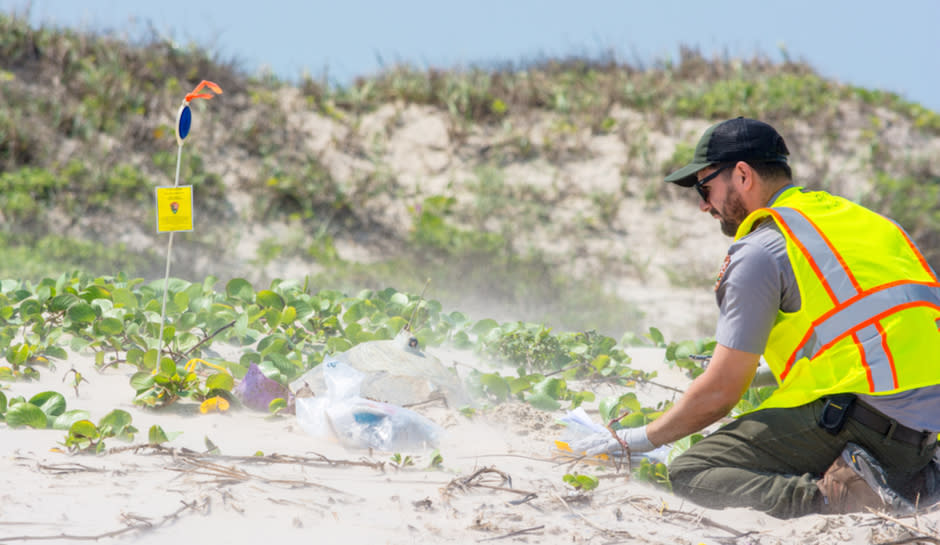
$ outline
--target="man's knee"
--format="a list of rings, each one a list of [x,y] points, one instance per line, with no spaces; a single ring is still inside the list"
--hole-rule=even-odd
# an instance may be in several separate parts
[[[698,463],[694,457],[684,454],[677,457],[668,467],[668,472],[669,478],[673,491],[677,494],[685,496],[691,487],[691,483],[695,476],[706,469],[702,464]]]

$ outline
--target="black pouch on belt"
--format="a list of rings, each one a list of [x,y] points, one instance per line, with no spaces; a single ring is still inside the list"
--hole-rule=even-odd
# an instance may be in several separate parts
[[[824,406],[818,421],[819,426],[834,435],[840,432],[849,416],[849,413],[856,400],[856,394],[836,394],[824,398]]]

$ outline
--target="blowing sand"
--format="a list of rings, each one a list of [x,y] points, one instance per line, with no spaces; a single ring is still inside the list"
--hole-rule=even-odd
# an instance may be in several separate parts
[[[129,367],[96,371],[89,357],[74,355],[51,370],[42,368],[40,382],[4,384],[7,397],[55,390],[66,395],[69,409],[87,409],[94,422],[116,407],[131,412],[138,435],[130,444],[111,439],[107,455],[68,455],[60,446],[66,432],[54,430],[11,429],[0,423],[0,543],[50,542],[55,543],[277,543],[409,544],[498,542],[507,543],[779,544],[904,543],[911,536],[930,536],[923,541],[937,543],[938,510],[899,520],[876,514],[805,517],[785,522],[748,509],[710,510],[681,500],[664,489],[628,479],[624,468],[602,467],[560,457],[553,443],[564,431],[555,421],[565,412],[548,413],[514,402],[479,410],[473,418],[439,405],[416,408],[446,430],[438,450],[444,461],[438,468],[430,468],[432,449],[403,452],[414,464],[401,467],[392,461],[393,453],[346,449],[336,442],[307,435],[292,416],[276,418],[248,410],[202,415],[189,403],[156,412],[133,406]],[[683,375],[662,363],[662,350],[631,349],[635,367],[660,370],[659,383],[681,389],[689,383]],[[599,488],[579,494],[563,481],[565,473],[587,473],[599,477]],[[154,423],[181,435],[160,447],[146,446],[147,431]],[[677,395],[666,387],[644,386],[637,393],[645,403]],[[77,394],[62,380],[72,366],[88,378]],[[473,362],[472,355],[431,351],[446,364]],[[600,386],[597,399],[620,392]],[[218,448],[219,454],[207,454],[207,438]]]

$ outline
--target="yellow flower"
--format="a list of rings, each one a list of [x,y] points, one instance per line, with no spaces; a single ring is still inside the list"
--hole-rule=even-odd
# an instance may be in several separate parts
[[[214,396],[203,401],[200,406],[200,411],[202,414],[206,414],[210,412],[225,412],[230,408],[230,404],[225,398],[218,396]]]

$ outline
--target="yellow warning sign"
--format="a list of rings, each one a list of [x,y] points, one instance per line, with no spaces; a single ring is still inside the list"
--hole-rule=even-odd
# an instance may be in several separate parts
[[[156,187],[157,227],[157,233],[189,231],[193,231],[193,209],[192,186],[180,186],[174,187]]]

